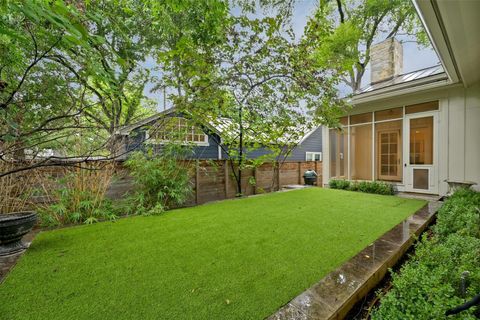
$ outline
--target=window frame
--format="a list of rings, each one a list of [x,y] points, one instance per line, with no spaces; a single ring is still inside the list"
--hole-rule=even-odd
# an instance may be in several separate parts
[[[209,135],[200,130],[193,125],[188,126],[190,132],[187,133],[183,141],[177,141],[182,145],[206,146],[210,146],[209,139]],[[173,141],[166,139],[161,139],[155,138],[150,135],[150,129],[145,131],[145,139],[147,143],[156,144],[160,144],[160,145]],[[175,125],[177,130],[182,128],[181,123],[182,119],[188,123],[188,120],[182,117],[171,117],[171,119],[176,119],[177,123]],[[203,141],[194,141],[195,135],[203,136]],[[195,132],[196,130],[203,132],[200,134]],[[187,140],[187,136],[191,137],[191,140]]]
[[[305,152],[305,161],[322,161],[322,152],[315,152],[307,151],[309,152]],[[318,155],[319,155],[319,160],[315,160],[315,156]],[[309,156],[311,156],[313,160],[309,160]]]

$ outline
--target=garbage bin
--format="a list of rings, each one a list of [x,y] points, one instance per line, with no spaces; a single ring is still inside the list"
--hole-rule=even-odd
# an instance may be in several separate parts
[[[317,180],[317,173],[313,170],[309,170],[305,171],[303,176],[305,185],[315,185]]]

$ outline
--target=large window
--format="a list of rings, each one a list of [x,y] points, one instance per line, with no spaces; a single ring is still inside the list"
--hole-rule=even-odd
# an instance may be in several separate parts
[[[350,126],[350,161],[351,179],[356,180],[372,180],[372,124],[367,124],[365,125]]]
[[[159,120],[148,132],[151,141],[158,143],[162,143],[168,141],[175,141],[185,143],[191,143],[201,145],[208,145],[208,137],[202,130],[188,122],[185,118],[177,117],[170,117]]]
[[[432,117],[417,118],[410,120],[410,133],[403,133],[403,126],[405,114],[419,113],[439,110],[439,101],[432,101],[418,104],[347,116],[340,119],[342,130],[331,129],[329,133],[330,153],[330,177],[345,178],[353,180],[377,180],[403,182],[403,140],[409,138],[410,143],[409,148],[410,152],[409,159],[410,164],[431,164],[433,157],[433,148],[432,144],[433,126]],[[410,134],[405,138],[403,134]]]

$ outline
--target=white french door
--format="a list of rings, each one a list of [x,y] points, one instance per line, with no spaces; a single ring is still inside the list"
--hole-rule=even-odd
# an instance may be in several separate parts
[[[425,112],[407,115],[406,114],[404,124],[404,150],[403,155],[405,191],[423,193],[438,194],[438,132],[437,112]]]

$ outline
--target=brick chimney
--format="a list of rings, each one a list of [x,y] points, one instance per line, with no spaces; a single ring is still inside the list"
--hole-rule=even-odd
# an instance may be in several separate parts
[[[403,73],[403,48],[401,43],[394,38],[389,38],[379,43],[372,46],[370,50],[371,74],[371,84],[372,84],[391,79],[396,76]]]

